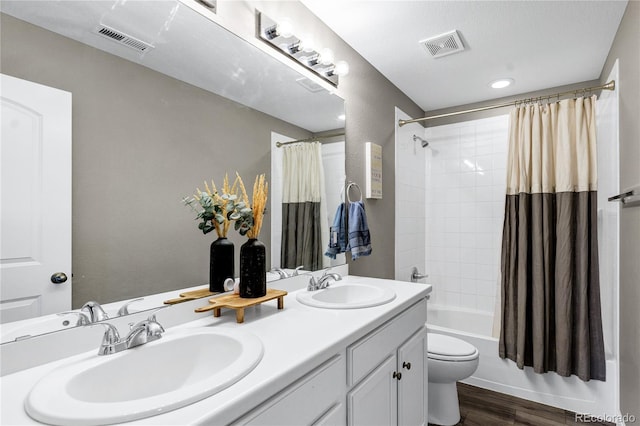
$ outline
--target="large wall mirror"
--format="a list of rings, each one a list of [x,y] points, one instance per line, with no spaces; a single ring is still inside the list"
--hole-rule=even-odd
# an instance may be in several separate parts
[[[344,132],[344,101],[321,84],[295,70],[251,42],[236,36],[185,0],[149,1],[1,1],[1,73],[72,93],[72,308],[77,309],[90,299],[104,304],[208,283],[209,246],[215,236],[198,231],[195,214],[181,203],[208,179],[221,183],[226,172],[231,178],[237,171],[247,183],[263,172],[269,179],[274,197],[281,191],[283,180],[272,177],[273,144],[280,138],[284,142]],[[340,196],[340,182],[344,180],[344,137],[322,140],[327,149],[322,161],[327,165],[323,221],[332,221]],[[283,238],[278,204],[271,204],[259,239],[278,246]],[[117,42],[99,33],[104,27],[143,42],[143,50]],[[246,237],[230,234],[238,252]],[[279,266],[274,254],[268,263]],[[321,267],[345,261],[339,258]]]

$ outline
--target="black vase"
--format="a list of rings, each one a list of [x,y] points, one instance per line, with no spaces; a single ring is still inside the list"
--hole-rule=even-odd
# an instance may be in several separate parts
[[[261,297],[266,295],[266,249],[264,244],[256,239],[252,238],[242,245],[240,251],[240,271],[239,294],[241,298],[254,298]]]
[[[234,261],[234,244],[225,237],[220,237],[210,245],[210,262],[209,285],[210,292],[225,292],[224,281],[228,278],[234,278],[234,272],[235,268]]]

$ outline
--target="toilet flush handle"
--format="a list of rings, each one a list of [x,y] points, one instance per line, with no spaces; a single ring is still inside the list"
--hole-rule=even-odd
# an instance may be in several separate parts
[[[418,280],[423,279],[428,277],[428,275],[427,274],[423,274],[418,271],[417,267],[413,267],[410,279],[411,279],[411,282],[416,283],[417,283]]]

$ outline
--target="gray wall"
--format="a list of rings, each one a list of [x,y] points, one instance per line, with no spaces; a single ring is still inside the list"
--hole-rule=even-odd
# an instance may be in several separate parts
[[[10,75],[65,90],[73,93],[73,255],[73,306],[77,307],[87,300],[94,299],[104,303],[208,282],[208,248],[216,233],[204,235],[196,228],[195,214],[181,203],[181,197],[193,194],[196,185],[203,189],[203,180],[212,178],[220,185],[225,172],[239,171],[250,191],[256,173],[269,173],[271,130],[299,138],[310,136],[308,132],[264,114],[143,67],[2,14],[1,29],[1,72]],[[270,241],[270,219],[268,215],[259,239]],[[236,256],[244,239],[232,230],[230,234],[236,245]]]
[[[622,415],[629,413],[640,419],[640,255],[640,207],[621,208],[620,217],[620,292],[620,402]],[[619,59],[619,78],[618,84],[620,108],[620,190],[640,184],[640,25],[640,2],[630,0],[601,75],[602,82],[607,78],[616,59]]]
[[[369,141],[381,145],[383,150],[383,200],[364,200],[371,234],[373,251],[370,256],[350,262],[350,273],[360,275],[384,278],[394,278],[395,204],[395,127],[394,118],[396,106],[414,117],[423,116],[423,111],[413,102],[299,2],[245,2],[218,2],[218,15],[227,20],[235,32],[251,39],[254,35],[254,6],[272,18],[286,16],[307,32],[314,35],[315,41],[333,49],[337,60],[346,60],[350,66],[350,74],[341,79],[337,93],[345,100],[346,122],[346,178],[355,182],[365,191],[365,142]]]

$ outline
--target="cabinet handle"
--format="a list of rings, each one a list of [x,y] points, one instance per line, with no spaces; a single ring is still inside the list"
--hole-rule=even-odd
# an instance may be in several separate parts
[[[407,369],[408,370],[412,369],[411,368],[411,363],[409,362],[403,362],[403,363],[402,367]]]
[[[393,372],[393,376],[391,377],[398,379],[396,380],[401,380],[402,374],[401,372]]]

